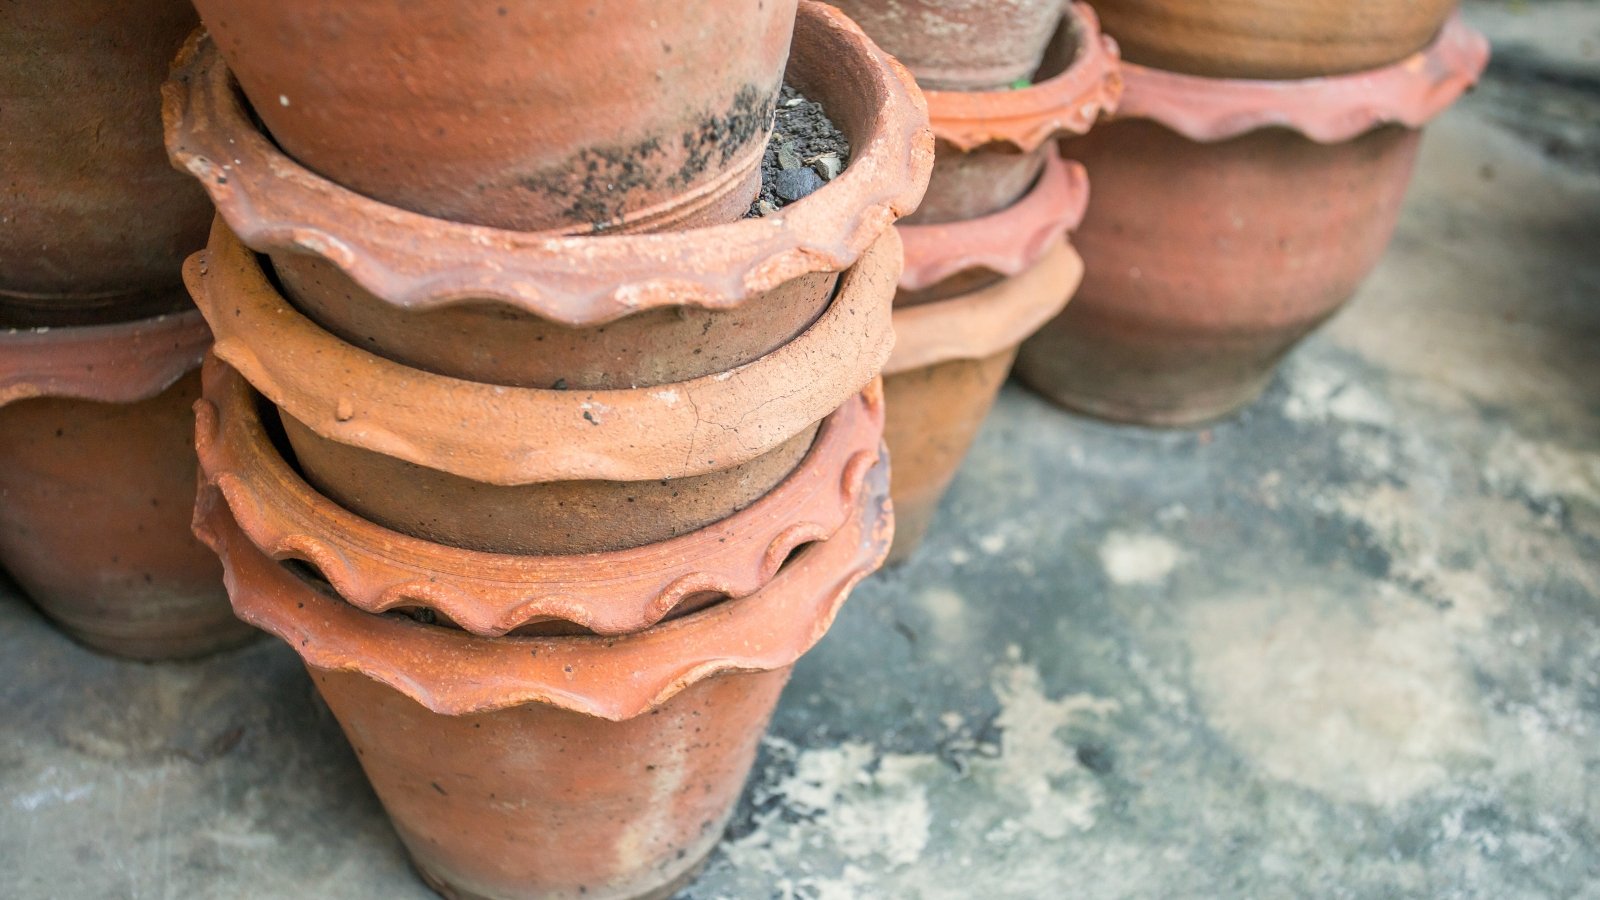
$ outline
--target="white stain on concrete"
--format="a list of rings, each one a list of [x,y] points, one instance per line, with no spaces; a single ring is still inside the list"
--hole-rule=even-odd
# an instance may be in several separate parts
[[[1099,559],[1108,579],[1116,586],[1153,586],[1163,584],[1186,557],[1185,551],[1166,538],[1156,534],[1114,531],[1106,536],[1099,549]]]

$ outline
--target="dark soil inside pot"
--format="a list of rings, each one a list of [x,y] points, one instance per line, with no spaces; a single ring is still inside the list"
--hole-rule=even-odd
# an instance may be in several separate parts
[[[746,216],[757,217],[771,213],[815,191],[840,174],[849,162],[850,149],[848,141],[827,115],[820,103],[810,100],[786,84],[782,88],[775,113],[773,133],[764,153],[761,170],[762,178],[761,190]]]

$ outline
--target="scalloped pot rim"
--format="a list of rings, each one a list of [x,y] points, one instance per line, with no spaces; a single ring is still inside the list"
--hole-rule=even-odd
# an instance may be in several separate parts
[[[1115,111],[1123,92],[1120,55],[1115,40],[1101,32],[1098,16],[1089,5],[1074,2],[1067,7],[1057,40],[1075,40],[1078,45],[1072,60],[1061,73],[1025,88],[987,91],[925,91],[934,135],[965,153],[990,143],[1006,143],[1026,153],[1057,137],[1086,134],[1101,116]]]
[[[203,479],[221,493],[236,522],[255,546],[277,560],[295,558],[314,564],[344,600],[372,614],[415,605],[433,609],[470,633],[495,637],[536,621],[561,619],[602,635],[630,633],[656,624],[688,597],[708,591],[734,600],[767,585],[795,547],[834,535],[854,510],[868,469],[877,461],[883,426],[882,390],[876,384],[827,419],[802,464],[773,491],[728,518],[677,538],[628,550],[570,555],[530,556],[463,550],[400,534],[364,520],[322,496],[294,472],[269,441],[257,413],[256,395],[238,373],[213,356],[205,362],[203,399],[196,402],[198,451]]]
[[[791,664],[821,639],[854,586],[882,562],[893,533],[885,463],[872,468],[857,511],[833,537],[802,549],[762,590],[629,635],[613,637],[482,637],[401,617],[371,615],[311,585],[249,543],[214,490],[202,492],[195,516],[195,533],[222,558],[228,592],[239,618],[284,640],[312,668],[360,673],[392,688],[441,715],[462,715],[539,703],[613,721],[630,719],[661,705],[692,684],[726,672],[770,671]]]
[[[818,79],[846,79],[868,109],[842,123],[864,136],[843,173],[811,195],[769,216],[669,233],[579,236],[511,231],[445,221],[382,204],[321,178],[278,151],[250,121],[230,75],[211,41],[197,32],[181,52],[163,92],[167,148],[174,162],[201,180],[227,223],[257,252],[305,252],[330,261],[363,288],[397,307],[420,310],[467,302],[500,303],[570,326],[596,326],[642,310],[669,305],[725,309],[806,273],[845,270],[897,219],[917,207],[931,171],[933,152],[923,99],[908,71],[883,53],[842,14],[820,3],[802,0],[791,52],[791,69]]]
[[[212,339],[210,329],[197,309],[130,322],[88,326],[0,329],[0,405],[26,399],[47,397],[114,403],[134,403],[158,396],[188,372],[198,367]]]
[[[1199,143],[1221,141],[1267,127],[1288,128],[1322,144],[1342,143],[1383,125],[1396,124],[1418,129],[1445,110],[1478,80],[1487,64],[1491,48],[1485,36],[1468,26],[1457,12],[1429,47],[1393,65],[1356,74],[1283,81],[1213,78],[1174,73],[1129,63],[1123,65],[1126,90],[1114,120],[1141,119],[1153,121]]]

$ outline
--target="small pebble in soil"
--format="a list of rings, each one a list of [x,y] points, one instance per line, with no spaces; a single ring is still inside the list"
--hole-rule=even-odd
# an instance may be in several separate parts
[[[786,205],[811,194],[839,175],[848,163],[850,151],[848,141],[828,117],[820,104],[806,98],[786,84],[781,90],[775,114],[773,132],[763,157],[761,190],[746,216],[757,217],[774,213]]]

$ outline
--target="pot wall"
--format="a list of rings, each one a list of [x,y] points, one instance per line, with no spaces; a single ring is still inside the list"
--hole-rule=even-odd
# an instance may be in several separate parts
[[[923,202],[914,213],[903,220],[906,224],[936,224],[960,221],[988,215],[1009,207],[1024,195],[1037,180],[1048,155],[1055,151],[1053,143],[1047,142],[1034,150],[1023,152],[1010,144],[998,142],[982,146],[968,152],[940,139],[936,144],[934,168]]]
[[[882,47],[908,67],[924,89],[973,91],[1003,88],[1036,72],[1067,0],[841,0],[836,4]]]
[[[691,686],[648,714],[617,723],[536,704],[475,715],[443,716],[360,674],[310,669],[317,687],[342,726],[374,788],[423,877],[446,896],[591,900],[669,896],[694,874],[720,838],[752,766],[758,744],[791,670],[787,667],[771,671],[721,675]]]
[[[133,0],[112,4],[90,0],[20,0],[0,5],[0,166],[7,174],[0,198],[5,220],[0,230],[0,326],[76,325],[137,319],[186,306],[178,272],[184,257],[203,244],[212,209],[201,186],[172,168],[163,149],[160,89],[170,61],[197,19],[185,0]]]
[[[0,561],[42,611],[80,642],[100,651],[138,659],[189,658],[243,642],[255,633],[231,614],[217,558],[190,534],[196,470],[191,407],[199,395],[198,372],[193,372],[153,399],[126,405],[57,399],[28,399],[0,407]]]
[[[1088,266],[1083,284],[1071,306],[1022,347],[1016,370],[1023,381],[1063,406],[1112,420],[1171,426],[1191,425],[1224,416],[1253,401],[1267,385],[1278,362],[1297,342],[1346,302],[1382,256],[1392,236],[1416,155],[1420,132],[1396,126],[1381,127],[1348,142],[1323,146],[1284,129],[1266,129],[1214,144],[1198,144],[1146,120],[1109,123],[1065,145],[1065,154],[1084,163],[1094,182],[1094,201],[1073,240]]]
[[[1294,79],[1358,72],[1397,62],[1429,45],[1458,4],[1457,0],[1206,0],[1095,0],[1104,30],[1118,41],[1125,60],[1170,71],[1213,77],[1264,79]]]

